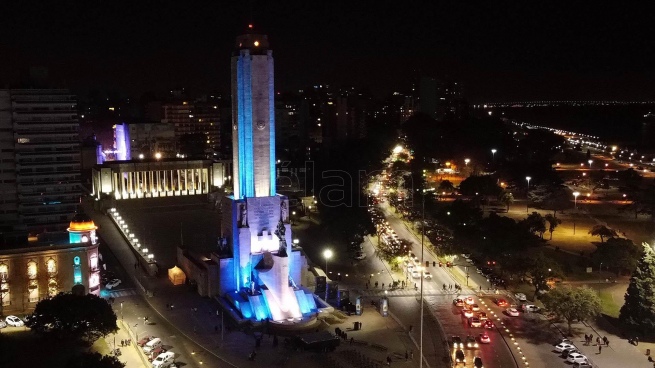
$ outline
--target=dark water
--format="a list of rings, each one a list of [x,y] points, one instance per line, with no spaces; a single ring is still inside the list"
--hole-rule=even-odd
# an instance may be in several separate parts
[[[532,124],[544,126],[597,136],[603,140],[613,144],[639,144],[642,138],[644,115],[650,112],[655,113],[655,104],[645,105],[574,106],[529,107],[513,108],[501,108],[500,112],[504,112],[504,117]]]

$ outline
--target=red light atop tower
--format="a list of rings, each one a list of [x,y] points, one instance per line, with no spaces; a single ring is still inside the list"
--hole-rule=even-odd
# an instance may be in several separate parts
[[[248,24],[248,28],[251,29],[253,28],[253,24]]]

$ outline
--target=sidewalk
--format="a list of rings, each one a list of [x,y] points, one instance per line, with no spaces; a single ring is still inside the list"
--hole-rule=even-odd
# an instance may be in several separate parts
[[[130,337],[127,330],[123,326],[123,325],[119,319],[117,325],[119,329],[116,334],[109,335],[104,338],[110,350],[115,348],[121,350],[121,355],[117,358],[124,363],[127,368],[138,367],[148,367],[148,362],[140,351],[136,344],[138,342],[133,339],[131,345],[127,346],[121,347],[121,340],[128,340]]]

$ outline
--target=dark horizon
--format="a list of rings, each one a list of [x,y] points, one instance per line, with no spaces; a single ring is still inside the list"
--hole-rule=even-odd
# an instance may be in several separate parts
[[[0,86],[17,83],[22,72],[32,66],[45,66],[54,85],[79,90],[116,91],[134,97],[150,91],[160,93],[180,86],[197,93],[229,92],[229,62],[236,35],[245,32],[252,18],[256,31],[268,34],[276,64],[276,91],[293,91],[315,84],[328,84],[367,88],[379,95],[410,90],[413,80],[422,75],[451,80],[463,84],[466,97],[473,102],[529,100],[655,100],[653,60],[655,51],[648,35],[655,34],[655,27],[650,20],[653,12],[623,4],[610,6],[597,4],[593,7],[552,4],[491,4],[429,3],[412,6],[394,2],[357,3],[335,2],[320,4],[291,1],[281,3],[253,1],[251,5],[210,3],[201,5],[169,3],[109,3],[68,6],[60,4],[23,2],[3,5],[0,17]]]

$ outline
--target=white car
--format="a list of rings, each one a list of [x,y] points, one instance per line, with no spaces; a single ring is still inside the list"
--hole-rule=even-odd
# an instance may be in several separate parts
[[[579,353],[572,353],[568,355],[567,360],[570,363],[584,363],[588,361],[586,356],[583,355]]]
[[[518,317],[519,315],[519,311],[514,308],[508,308],[506,311],[508,315],[514,317]]]
[[[417,271],[413,271],[411,275],[412,275],[412,278],[417,279],[421,277],[421,274]]]
[[[432,279],[432,276],[430,272],[428,271],[424,271],[423,274],[424,279]]]
[[[120,285],[123,282],[119,279],[112,279],[114,280],[110,280],[105,286],[106,289],[113,289]]]
[[[527,298],[525,294],[521,293],[516,293],[515,295],[516,299],[522,302],[528,301],[527,300]]]
[[[363,252],[359,251],[358,253],[357,251],[353,257],[353,258],[357,260],[362,260],[366,258],[366,254]]]
[[[567,343],[563,342],[565,343],[561,343],[555,346],[555,350],[560,353],[568,349],[575,348],[575,346],[569,343]]]
[[[539,312],[540,308],[534,305],[522,305],[522,310],[525,312],[532,312],[534,313]]]
[[[11,315],[7,317],[6,316],[5,322],[10,326],[16,327],[20,327],[24,326],[24,322],[18,317]]]

